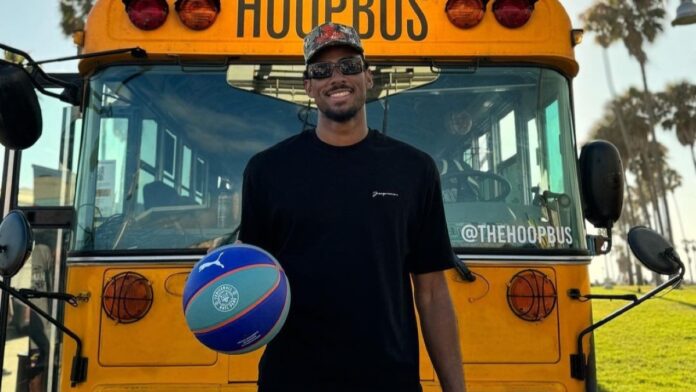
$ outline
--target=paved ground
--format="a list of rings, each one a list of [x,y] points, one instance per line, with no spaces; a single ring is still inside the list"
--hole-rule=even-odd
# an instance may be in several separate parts
[[[29,338],[26,336],[7,340],[5,349],[4,366],[3,364],[5,370],[9,370],[12,374],[4,375],[2,377],[2,385],[0,389],[4,392],[14,392],[16,389],[16,380],[17,372],[18,354],[26,354],[29,344]]]

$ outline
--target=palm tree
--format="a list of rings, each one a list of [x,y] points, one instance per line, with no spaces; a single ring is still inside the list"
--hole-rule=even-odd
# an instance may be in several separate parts
[[[626,199],[628,206],[629,217],[628,218],[628,222],[624,222],[623,227],[626,229],[625,234],[622,238],[626,237],[631,227],[636,227],[636,220],[634,211],[637,209],[633,198],[632,194],[636,193],[635,189],[631,189],[627,182],[625,182],[625,189]],[[637,285],[641,285],[644,281],[642,271],[642,267],[640,263],[634,260],[633,259],[632,265],[635,269],[635,273],[636,277],[635,281]],[[629,254],[629,261],[631,258]]]
[[[612,100],[609,106],[613,111],[620,134],[623,147],[626,150],[621,154],[624,162],[628,163],[628,157],[632,157],[636,156],[635,147],[630,141],[619,102],[617,96],[612,74],[610,61],[607,50],[610,43],[606,41],[606,36],[601,35],[597,35],[597,41],[603,49],[602,53],[604,64],[605,75]],[[628,233],[628,228],[632,227],[636,225],[636,220],[631,195],[629,188],[629,183],[625,181],[625,192],[628,202],[628,208],[630,215],[630,224],[626,224],[626,214],[622,215],[623,223],[627,225],[626,234]],[[647,211],[647,204],[643,198],[642,192],[639,196],[640,202],[638,205],[642,207],[646,220],[649,215]],[[637,272],[639,275],[639,282],[643,280],[638,267]],[[629,270],[629,276],[631,283],[633,279],[632,274]],[[636,180],[640,187],[640,180],[639,176]],[[607,133],[605,130],[601,133]],[[625,170],[629,167],[625,166]]]
[[[647,175],[641,175],[642,172],[652,172],[645,168],[651,164],[646,152],[648,148],[650,127],[642,102],[643,94],[635,88],[631,88],[621,96],[615,98],[607,104],[603,118],[596,124],[591,132],[591,137],[607,140],[613,143],[618,149],[624,165],[624,169],[634,174],[637,188],[644,192],[637,192],[639,204],[643,214],[641,221],[647,224],[652,220],[648,208],[650,199],[656,207],[656,192],[652,180],[644,185]],[[626,128],[632,130],[631,137],[627,136]]]
[[[669,187],[666,182],[668,177],[666,170],[671,170],[668,166],[666,160],[668,150],[661,143],[653,141],[649,141],[642,147],[642,152],[637,159],[632,161],[632,172],[641,178],[639,189],[646,197],[649,197],[652,202],[660,228],[664,233],[664,228],[662,224],[659,206],[659,195],[661,194],[666,198]],[[656,185],[661,182],[663,184],[661,191]]]
[[[662,0],[599,0],[581,16],[585,24],[585,29],[596,33],[595,39],[602,47],[606,48],[616,41],[622,41],[630,56],[635,58],[640,66],[643,85],[644,103],[650,124],[650,133],[652,141],[656,141],[654,128],[657,123],[653,101],[648,86],[645,67],[648,59],[643,47],[645,43],[652,43],[663,30],[666,13]],[[657,183],[658,187],[658,193],[661,197],[666,218],[667,235],[672,239],[671,225],[663,175],[658,171],[660,175]],[[658,216],[658,220],[662,223],[659,205],[656,211]]]
[[[674,192],[682,183],[681,175],[675,170],[668,166],[667,161],[667,155],[668,151],[666,147],[658,142],[650,142],[647,148],[648,152],[648,159],[650,159],[650,164],[641,166],[639,175],[643,176],[643,184],[653,184],[661,180],[664,185],[664,195],[665,199],[669,194]],[[654,285],[658,285],[662,283],[662,276],[656,272],[652,273]],[[657,201],[654,193],[654,189],[642,190],[638,189],[639,192],[649,192],[653,201],[653,205],[656,205]],[[649,170],[645,167],[657,168],[657,170]]]
[[[84,30],[85,20],[95,1],[96,0],[60,0],[61,22],[60,26],[65,36],[71,36],[76,31]]]
[[[632,286],[634,283],[631,261],[628,251],[625,247],[620,245],[616,245],[614,251],[616,251],[618,255],[615,259],[619,272],[619,276],[616,280],[620,283],[627,283]]]
[[[680,83],[669,85],[664,92],[657,94],[658,106],[663,108],[662,114],[662,127],[666,130],[675,129],[677,138],[681,145],[689,146],[691,152],[693,164],[696,170],[696,153],[695,149],[696,139],[696,86],[685,81]]]

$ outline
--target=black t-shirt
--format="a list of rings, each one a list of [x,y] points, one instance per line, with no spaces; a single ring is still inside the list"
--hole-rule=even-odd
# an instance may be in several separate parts
[[[338,147],[321,142],[314,131],[302,132],[254,156],[250,161],[244,173],[241,241],[266,249],[278,259],[287,274],[291,289],[291,308],[284,327],[268,345],[259,365],[261,391],[352,391],[406,392],[420,391],[418,361],[419,351],[410,277],[410,273],[418,274],[452,268],[455,258],[447,234],[438,173],[433,160],[426,154],[406,144],[371,130],[366,138],[352,146]]]

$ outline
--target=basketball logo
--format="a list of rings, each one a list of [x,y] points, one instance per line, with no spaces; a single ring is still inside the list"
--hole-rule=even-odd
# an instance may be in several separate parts
[[[223,284],[218,287],[214,292],[212,297],[212,301],[213,305],[218,311],[223,312],[228,312],[233,310],[237,306],[239,299],[239,293],[237,289],[233,286],[229,284]]]

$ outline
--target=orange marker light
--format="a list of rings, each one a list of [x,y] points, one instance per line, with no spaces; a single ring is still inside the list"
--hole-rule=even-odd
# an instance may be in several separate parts
[[[220,11],[220,0],[177,0],[175,4],[175,8],[182,23],[192,30],[204,30],[210,27],[215,22],[216,18]]]
[[[520,318],[527,321],[540,321],[546,318],[550,315],[556,304],[557,300],[557,292],[554,283],[544,274],[538,270],[528,269],[520,272],[515,275],[508,284],[507,296],[508,304],[513,313]]]
[[[576,46],[583,42],[584,34],[584,30],[580,29],[573,29],[571,32],[571,40],[572,46]]]
[[[480,23],[483,18],[488,0],[448,0],[445,7],[445,10],[451,23],[460,28],[466,29],[474,27]]]
[[[103,288],[102,297],[102,307],[106,315],[111,319],[121,323],[133,323],[143,318],[149,311],[152,305],[153,299],[153,293],[151,282],[141,275],[131,271],[118,274],[111,278]]]

